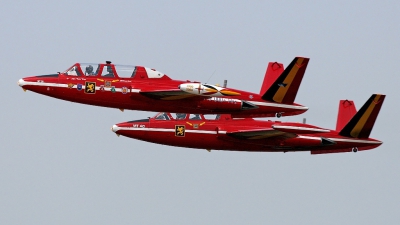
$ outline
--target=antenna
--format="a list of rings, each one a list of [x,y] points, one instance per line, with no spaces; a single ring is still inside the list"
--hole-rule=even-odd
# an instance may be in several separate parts
[[[227,86],[227,80],[224,80],[224,82],[223,87],[226,88]]]
[[[303,124],[306,124],[306,118],[303,118]]]
[[[207,84],[209,81],[212,77],[216,71],[215,69],[214,71],[211,76],[210,76],[206,82]]]

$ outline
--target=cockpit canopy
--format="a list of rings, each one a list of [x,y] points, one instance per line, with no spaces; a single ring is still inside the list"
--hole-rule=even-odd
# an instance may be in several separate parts
[[[63,73],[64,74],[70,76],[93,76],[106,77],[113,78],[111,77],[122,78],[133,78],[138,75],[141,78],[165,78],[170,79],[168,76],[156,70],[140,66],[122,65],[116,65],[108,62],[106,63],[102,63],[98,64],[94,63],[76,63]]]
[[[157,113],[153,118],[153,119],[158,120],[219,120],[221,116],[220,114],[195,114],[177,113],[173,113],[159,112],[161,113]]]

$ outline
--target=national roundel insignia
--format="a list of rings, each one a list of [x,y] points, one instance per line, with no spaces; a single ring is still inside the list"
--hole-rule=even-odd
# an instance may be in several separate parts
[[[175,125],[175,136],[180,137],[184,137],[185,135],[185,126],[183,125]]]
[[[96,90],[96,83],[94,82],[85,82],[85,93],[88,94],[95,94]]]

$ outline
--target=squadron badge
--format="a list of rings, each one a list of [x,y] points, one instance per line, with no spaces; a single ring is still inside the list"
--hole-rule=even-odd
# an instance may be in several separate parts
[[[82,84],[77,84],[77,90],[80,91],[82,90]]]
[[[122,94],[127,94],[128,90],[128,88],[126,87],[122,87]]]
[[[110,81],[105,81],[105,85],[104,85],[106,88],[110,88],[112,84],[112,82]]]
[[[175,136],[180,137],[185,137],[185,126],[183,125],[175,125]]]
[[[85,82],[85,93],[88,94],[95,94],[96,90],[96,83],[94,82]]]

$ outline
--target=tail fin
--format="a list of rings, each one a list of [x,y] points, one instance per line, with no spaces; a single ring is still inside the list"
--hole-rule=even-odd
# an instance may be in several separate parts
[[[307,66],[310,58],[299,57],[295,57],[295,58],[270,87],[269,87],[267,91],[263,94],[262,99],[279,103],[290,104],[294,102],[296,96]]]
[[[356,113],[357,112],[353,101],[349,100],[340,100],[336,127],[336,131],[341,131],[350,120]]]
[[[353,117],[339,133],[340,135],[349,137],[358,138],[368,138],[371,132],[375,122],[385,98],[385,95],[377,94],[373,94],[357,113]]]
[[[284,68],[283,64],[276,62],[270,62],[268,65],[265,75],[263,83],[260,91],[260,95],[263,95],[278,77],[280,75],[281,75],[284,70]]]

